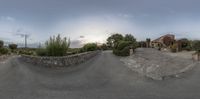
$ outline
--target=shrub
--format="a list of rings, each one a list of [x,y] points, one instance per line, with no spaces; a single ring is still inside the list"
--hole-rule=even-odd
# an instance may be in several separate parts
[[[36,50],[36,54],[40,56],[47,56],[47,50],[43,48],[40,48]]]
[[[117,50],[122,50],[126,47],[130,46],[131,44],[131,42],[129,41],[120,41],[117,47]]]
[[[84,50],[87,51],[93,51],[97,50],[97,44],[93,43],[87,43],[89,44],[85,44],[83,47]]]
[[[129,56],[130,54],[130,48],[129,47],[125,47],[125,48],[121,50],[115,49],[113,51],[114,54],[118,56]]]
[[[13,50],[17,49],[17,45],[15,44],[9,44],[9,48],[12,50]]]
[[[107,50],[108,48],[106,44],[102,44],[101,47],[102,50]]]
[[[84,48],[80,48],[79,51],[79,53],[81,53],[85,52]]]
[[[171,52],[174,52],[174,54],[177,50],[177,44],[173,44],[171,47]]]
[[[1,49],[4,45],[4,43],[1,39],[0,41],[0,47]]]
[[[9,53],[9,49],[7,48],[0,48],[0,54],[8,54]]]
[[[192,46],[194,49],[196,51],[200,53],[200,41],[194,41]]]
[[[191,51],[192,49],[192,47],[190,46],[188,46],[184,48],[184,50]]]
[[[18,54],[23,55],[35,55],[34,51],[26,50],[19,50]]]
[[[68,49],[70,45],[70,39],[66,40],[68,39],[66,37],[62,39],[59,34],[57,37],[53,36],[54,37],[50,37],[50,38],[46,43],[46,48],[48,57],[49,56],[62,56],[66,55]]]

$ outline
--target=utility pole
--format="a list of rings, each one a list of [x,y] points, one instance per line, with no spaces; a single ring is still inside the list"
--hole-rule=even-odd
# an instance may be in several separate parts
[[[22,34],[15,34],[21,36],[23,39],[24,37],[24,48],[27,48],[27,39],[28,39],[30,35],[29,34],[25,34],[21,33]]]

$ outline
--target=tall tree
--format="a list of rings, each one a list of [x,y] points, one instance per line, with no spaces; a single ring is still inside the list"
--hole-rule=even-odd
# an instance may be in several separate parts
[[[107,43],[110,47],[116,47],[119,41],[123,40],[123,38],[124,40],[123,35],[117,33],[115,34],[114,34],[109,37],[108,36]]]

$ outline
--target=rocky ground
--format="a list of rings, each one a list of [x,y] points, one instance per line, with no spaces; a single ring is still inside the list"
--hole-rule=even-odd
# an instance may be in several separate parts
[[[192,58],[192,52],[184,52],[176,53],[164,52],[149,48],[139,48],[138,50],[137,48],[135,54],[131,55],[131,56],[120,59],[125,63],[126,67],[127,66],[134,71],[135,71],[141,74],[156,80],[161,80],[165,78],[166,77],[173,76],[178,77],[179,75],[179,74],[191,69],[199,63],[193,61]]]
[[[6,60],[12,56],[8,55],[3,55],[1,56],[0,57],[0,63],[5,63]]]

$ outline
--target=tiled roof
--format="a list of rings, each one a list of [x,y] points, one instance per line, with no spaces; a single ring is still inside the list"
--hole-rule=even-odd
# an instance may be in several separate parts
[[[172,34],[167,34],[165,35],[160,37],[152,41],[153,42],[159,42],[160,39],[167,36],[175,36]]]

